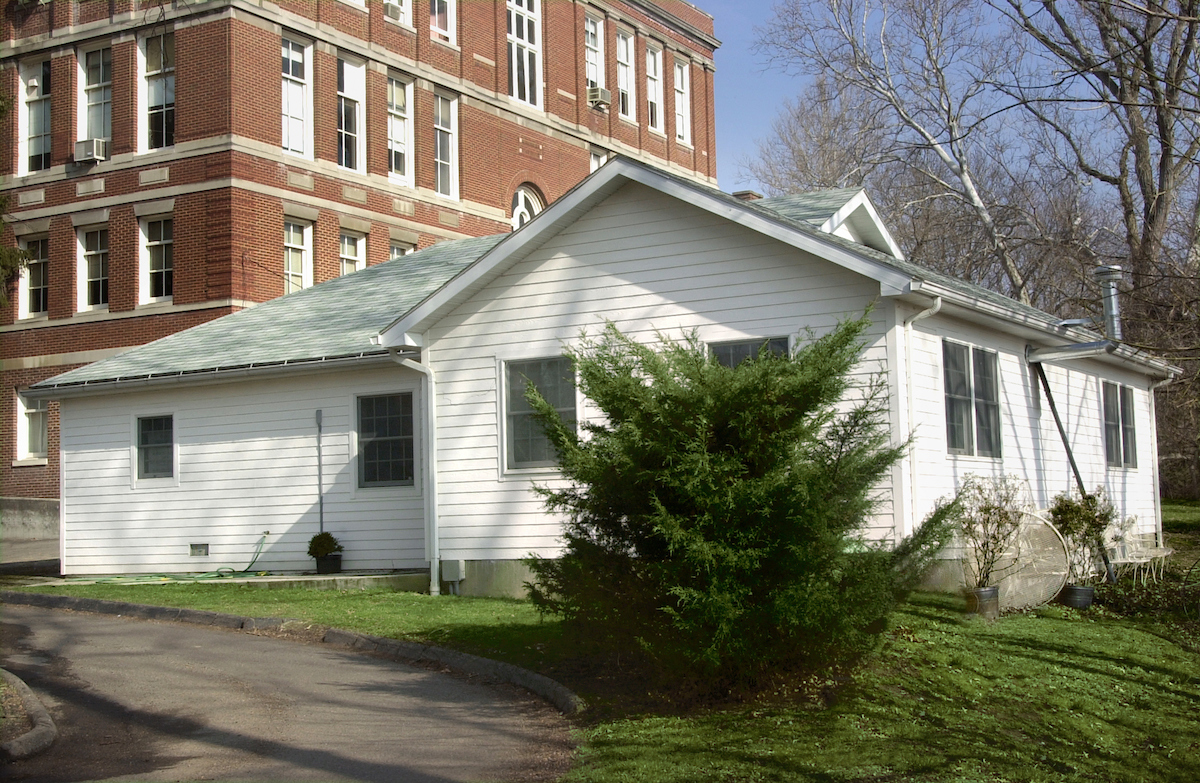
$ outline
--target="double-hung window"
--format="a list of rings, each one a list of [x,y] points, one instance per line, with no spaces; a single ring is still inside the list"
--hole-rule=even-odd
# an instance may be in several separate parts
[[[394,394],[358,397],[358,441],[359,487],[386,486],[413,486],[415,481],[415,449],[413,395],[408,392]]]
[[[81,60],[84,109],[82,113],[82,139],[111,139],[112,88],[112,57],[110,47],[83,52]]]
[[[109,231],[107,227],[81,228],[78,232],[80,259],[78,270],[79,290],[78,311],[107,308],[109,300]]]
[[[952,454],[999,458],[1001,454],[998,360],[997,353],[943,340],[943,352],[947,438],[947,449]]]
[[[678,141],[685,143],[691,143],[690,73],[690,68],[687,62],[676,61],[674,67],[674,94],[675,134]]]
[[[509,96],[537,107],[540,102],[539,78],[540,68],[540,20],[538,10],[538,0],[507,0],[507,29],[509,84]]]
[[[365,65],[338,58],[337,65],[338,112],[337,122],[338,164],[349,169],[362,170],[365,157],[365,136],[362,131],[363,125],[363,111],[365,95]]]
[[[141,300],[144,303],[169,301],[173,296],[173,218],[167,217],[147,219],[142,222],[143,254],[143,284]]]
[[[47,59],[22,66],[22,85],[24,89],[23,118],[25,153],[23,157],[26,172],[40,171],[49,168],[51,164],[51,61]]]
[[[564,356],[527,361],[510,361],[505,364],[506,384],[506,464],[508,469],[546,467],[558,464],[556,451],[525,397],[525,390],[531,382],[543,397],[573,427],[577,421],[575,384],[571,360]]]
[[[283,37],[282,42],[282,149],[287,152],[307,156],[311,155],[311,125],[309,121],[311,114],[310,73],[310,47],[300,42]]]
[[[433,40],[438,40],[454,45],[455,11],[455,0],[430,0],[430,24],[431,36]]]
[[[434,94],[434,113],[435,189],[438,194],[452,198],[458,198],[457,145],[457,100],[438,94]]]
[[[648,125],[651,129],[662,132],[663,126],[662,50],[654,47],[648,47],[646,53]]]
[[[415,250],[411,244],[394,241],[389,244],[389,260],[395,260],[411,253]]]
[[[411,127],[409,110],[411,85],[393,77],[388,77],[388,137],[389,173],[392,177],[400,180],[405,184],[411,184],[409,151],[412,147],[410,135]]]
[[[17,438],[17,460],[44,460],[48,455],[48,401],[28,398],[18,393],[17,398],[18,425]]]
[[[1111,467],[1136,468],[1136,446],[1133,388],[1103,381],[1102,385],[1106,463]]]
[[[618,112],[620,116],[632,120],[636,117],[635,109],[636,101],[634,82],[635,77],[634,58],[634,40],[632,35],[618,30],[616,44],[618,103]]]
[[[144,43],[146,106],[147,115],[146,148],[157,149],[174,145],[175,105],[175,56],[173,32],[147,37]]]
[[[788,337],[774,337],[755,340],[726,342],[709,344],[709,350],[714,360],[719,364],[731,369],[736,367],[745,361],[757,358],[764,352],[776,356],[786,356],[788,352]]]
[[[174,454],[173,415],[141,417],[137,418],[137,479],[171,478],[174,474]]]
[[[340,275],[346,275],[365,268],[365,256],[366,238],[362,235],[343,231],[339,237],[339,253]]]
[[[604,87],[603,38],[603,25],[600,20],[586,15],[584,24],[585,70],[586,86],[590,88]]]
[[[311,286],[313,278],[311,248],[311,225],[286,219],[284,225],[284,248],[283,271],[284,294],[292,293]]]
[[[21,244],[27,255],[27,262],[18,286],[18,318],[27,318],[43,316],[48,313],[48,298],[49,242],[47,237],[33,239],[24,239]]]

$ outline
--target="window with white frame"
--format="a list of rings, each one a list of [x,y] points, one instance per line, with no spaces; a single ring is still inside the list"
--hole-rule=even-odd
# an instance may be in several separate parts
[[[310,47],[295,40],[282,38],[282,149],[287,152],[308,156],[312,154],[311,129],[310,54]]]
[[[365,136],[362,132],[365,100],[365,64],[357,63],[339,58],[337,64],[338,113],[337,121],[338,163],[345,168],[362,171],[365,160]]]
[[[21,125],[25,131],[18,136],[24,147],[21,159],[25,173],[47,169],[51,164],[51,61],[47,59],[22,65],[21,75],[24,98],[21,107]]]
[[[774,337],[759,339],[713,343],[709,344],[709,352],[717,363],[730,369],[735,368],[743,362],[765,355],[784,356],[788,355],[788,337]]]
[[[386,17],[406,25],[411,24],[410,9],[410,4],[411,0],[384,0],[383,8]]]
[[[311,286],[313,278],[311,248],[311,224],[285,219],[284,226],[284,249],[283,270],[284,294],[292,293]]]
[[[146,149],[157,149],[174,145],[175,105],[175,54],[173,32],[148,36],[143,43],[145,69]]]
[[[603,151],[592,150],[590,151],[589,172],[594,172],[606,163],[608,159],[608,153]]]
[[[632,35],[618,30],[616,46],[618,99],[618,112],[620,116],[632,120],[636,118],[635,72],[634,63],[634,39]]]
[[[603,26],[601,20],[586,15],[584,23],[585,69],[586,87],[604,87],[603,38]]]
[[[366,238],[360,234],[342,231],[339,237],[339,255],[340,275],[346,275],[365,268],[365,260]]]
[[[651,129],[662,132],[663,126],[662,50],[648,45],[646,53],[647,93],[648,114],[647,123]]]
[[[540,74],[540,19],[538,9],[538,0],[507,0],[507,30],[509,81],[509,96],[534,106],[540,106],[539,72]]]
[[[112,61],[111,48],[106,47],[83,52],[80,59],[81,75],[80,83],[83,91],[83,110],[80,114],[81,124],[80,132],[83,139],[111,139],[112,87]]]
[[[435,189],[437,193],[452,198],[458,198],[457,143],[457,100],[438,94],[434,94],[434,113]]]
[[[18,318],[44,317],[48,312],[48,298],[49,242],[47,237],[25,238],[20,242],[27,255],[27,262],[18,283]]]
[[[142,246],[142,267],[140,301],[146,303],[170,301],[173,297],[173,219],[169,217],[158,217],[141,220]]]
[[[17,393],[17,448],[16,459],[21,460],[44,460],[48,455],[48,401],[41,399],[31,399]]]
[[[676,61],[674,67],[674,98],[675,134],[678,141],[685,143],[691,143],[690,68],[687,62]]]
[[[430,23],[431,37],[435,40],[439,40],[453,45],[455,41],[454,31],[455,27],[455,0],[430,0]]]
[[[1111,467],[1135,468],[1137,464],[1136,455],[1135,416],[1133,394],[1133,388],[1103,381],[1102,386],[1106,462]]]
[[[511,222],[514,230],[522,226],[542,211],[544,205],[538,193],[531,187],[522,184],[514,193],[511,208]]]
[[[359,487],[388,486],[413,486],[415,482],[415,442],[413,396],[411,392],[393,394],[358,397],[358,439]]]
[[[1000,425],[998,358],[995,352],[943,340],[943,353],[947,439],[947,447],[950,454],[997,458],[1001,457],[1001,432]]]
[[[389,246],[389,260],[395,260],[409,254],[415,250],[411,244],[402,242],[392,241]]]
[[[398,179],[407,184],[411,184],[411,163],[408,152],[412,148],[411,137],[411,128],[409,108],[411,104],[411,84],[389,76],[388,81],[388,131],[389,173],[394,179]]]
[[[174,474],[174,454],[173,415],[137,417],[137,479],[171,478]]]
[[[107,308],[109,300],[109,232],[107,227],[80,228],[77,234],[79,247],[78,288],[78,311]]]
[[[531,383],[570,426],[574,427],[577,422],[575,381],[571,360],[565,356],[523,361],[510,361],[505,364],[506,387],[506,464],[509,469],[544,467],[558,465],[556,451],[525,396],[526,387]]]

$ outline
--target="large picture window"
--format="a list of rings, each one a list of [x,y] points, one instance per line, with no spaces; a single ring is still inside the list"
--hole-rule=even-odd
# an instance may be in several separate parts
[[[1136,467],[1136,446],[1133,392],[1132,388],[1104,381],[1102,385],[1106,460],[1109,467]]]
[[[141,417],[137,418],[137,470],[139,479],[164,478],[173,477],[173,465],[174,461],[173,416],[165,416]]]
[[[997,353],[943,340],[943,352],[948,452],[955,454],[999,458],[1001,453],[999,398],[998,358]]]
[[[558,464],[555,450],[525,397],[526,386],[531,382],[564,419],[574,425],[577,419],[575,385],[571,361],[566,356],[526,361],[507,362],[506,367],[506,408],[507,412],[506,431],[507,467],[511,469],[553,466]]]
[[[358,433],[359,487],[414,485],[415,459],[413,396],[410,392],[358,398]]]

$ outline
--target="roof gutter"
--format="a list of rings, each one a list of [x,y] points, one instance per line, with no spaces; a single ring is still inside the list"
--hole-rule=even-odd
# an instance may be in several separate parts
[[[400,355],[398,349],[389,350],[389,357],[398,364],[422,374],[425,379],[425,436],[426,468],[424,472],[424,484],[427,549],[430,562],[430,595],[436,596],[440,594],[440,557],[437,485],[436,412],[436,376],[431,367]]]

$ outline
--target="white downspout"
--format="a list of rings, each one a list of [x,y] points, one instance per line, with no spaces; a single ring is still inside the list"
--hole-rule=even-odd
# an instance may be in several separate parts
[[[430,595],[435,596],[440,595],[440,552],[437,491],[436,408],[436,376],[431,367],[407,358],[402,358],[393,349],[389,355],[400,365],[423,374],[425,378],[425,432],[426,468],[424,477],[425,507],[427,534],[429,545],[430,571]]]
[[[912,323],[936,315],[941,309],[943,302],[942,297],[936,295],[931,306],[911,316],[903,322],[905,333],[906,386],[908,423],[910,428],[915,428],[915,415],[913,367]],[[917,519],[917,494],[916,490],[918,478],[917,472],[918,456],[917,442],[915,441],[908,455],[910,478],[910,523],[914,532],[918,524]]]

